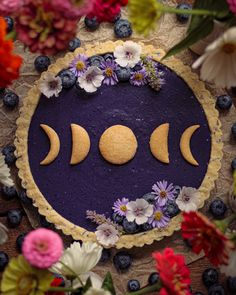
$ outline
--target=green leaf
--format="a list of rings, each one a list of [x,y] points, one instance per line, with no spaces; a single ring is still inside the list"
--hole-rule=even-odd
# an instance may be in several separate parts
[[[110,272],[107,272],[107,273],[104,279],[102,286],[103,289],[109,291],[112,295],[116,295],[116,292],[114,286],[112,277]]]
[[[214,24],[212,18],[210,17],[208,17],[204,19],[198,27],[193,30],[187,35],[185,39],[184,39],[176,45],[170,49],[163,59],[167,59],[166,58],[176,54],[192,45],[201,39],[205,38],[208,35],[213,31]]]
[[[86,293],[86,291],[87,291],[92,287],[92,283],[90,278],[89,276],[86,282],[86,283],[83,288],[83,292]]]

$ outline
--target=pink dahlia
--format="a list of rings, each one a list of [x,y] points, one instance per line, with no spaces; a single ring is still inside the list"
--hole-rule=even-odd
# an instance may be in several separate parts
[[[67,16],[65,17],[76,18],[80,18],[80,17],[88,14],[92,11],[94,4],[95,0],[53,0],[51,3],[54,9],[62,12]]]
[[[0,15],[5,16],[13,14],[24,5],[29,1],[27,0],[1,0],[0,3]]]
[[[50,267],[58,261],[62,255],[63,251],[63,244],[62,240],[58,234],[48,229],[41,228],[35,230],[31,232],[25,237],[22,249],[22,252],[26,260],[33,266],[37,267],[41,269],[46,269]]]
[[[40,52],[41,54],[50,55],[54,54],[67,48],[69,41],[75,37],[77,26],[77,20],[66,17],[64,11],[55,10],[51,3],[58,2],[55,0],[29,0],[29,4],[21,8],[16,18],[16,30],[18,35],[18,39],[22,41],[24,44],[30,48],[31,52]]]
[[[235,15],[236,13],[236,0],[227,0],[228,3],[230,7],[230,9]]]

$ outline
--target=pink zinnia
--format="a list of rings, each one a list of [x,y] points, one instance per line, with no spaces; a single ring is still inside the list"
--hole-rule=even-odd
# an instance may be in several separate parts
[[[43,269],[47,269],[57,262],[60,258],[63,252],[63,244],[62,240],[58,234],[48,229],[41,228],[33,231],[28,234],[25,238],[22,249],[22,252],[27,261],[33,266]]]
[[[228,3],[232,12],[235,14],[236,14],[236,0],[227,0]]]
[[[28,0],[1,0],[0,3],[0,15],[5,16],[10,15],[14,13],[20,8],[28,2]]]

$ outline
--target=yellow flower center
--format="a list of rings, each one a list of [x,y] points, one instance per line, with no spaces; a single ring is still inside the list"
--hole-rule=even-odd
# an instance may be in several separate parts
[[[165,191],[161,191],[160,194],[161,199],[162,198],[166,198],[167,197],[167,193]]]
[[[32,275],[29,274],[25,274],[19,278],[17,286],[18,291],[17,294],[20,295],[27,295],[31,293],[31,291],[35,288],[37,281],[37,279]]]
[[[160,221],[163,215],[161,211],[157,211],[156,213],[155,211],[154,218],[155,220]]]
[[[135,76],[135,80],[140,81],[143,79],[143,74],[139,73],[136,73]]]
[[[77,70],[81,71],[82,70],[86,67],[85,66],[84,62],[80,61],[78,61],[76,65]]]
[[[113,73],[113,70],[111,68],[107,68],[105,71],[106,76],[111,77]]]
[[[120,208],[121,211],[126,212],[127,210],[127,209],[126,205],[121,205]]]
[[[235,44],[230,43],[226,43],[225,45],[224,43],[222,50],[223,48],[223,51],[227,54],[231,54],[235,52],[236,48]]]

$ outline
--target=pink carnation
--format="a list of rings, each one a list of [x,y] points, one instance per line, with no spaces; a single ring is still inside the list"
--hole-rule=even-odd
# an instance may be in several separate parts
[[[43,269],[49,268],[59,260],[63,252],[63,244],[62,240],[58,234],[48,229],[41,228],[33,231],[28,234],[25,238],[22,249],[23,254],[27,261],[33,266]]]
[[[235,14],[236,14],[236,0],[227,0],[228,3],[232,12]]]
[[[1,0],[0,3],[0,15],[5,16],[10,15],[14,13],[20,8],[28,2],[28,0]]]

